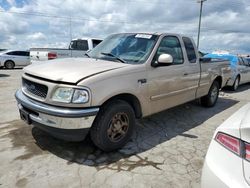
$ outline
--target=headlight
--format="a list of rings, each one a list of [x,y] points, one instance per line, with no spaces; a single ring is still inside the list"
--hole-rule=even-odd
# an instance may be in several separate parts
[[[74,90],[71,88],[57,88],[52,97],[52,100],[55,101],[59,102],[70,103],[71,101]]]
[[[59,102],[70,103],[70,102],[79,104],[80,103],[85,103],[89,101],[89,96],[88,91],[87,91],[83,89],[64,88],[57,88],[52,97],[52,100],[55,101]]]
[[[85,90],[75,89],[74,94],[72,99],[72,103],[84,103],[88,102],[89,98],[89,95],[87,91]]]

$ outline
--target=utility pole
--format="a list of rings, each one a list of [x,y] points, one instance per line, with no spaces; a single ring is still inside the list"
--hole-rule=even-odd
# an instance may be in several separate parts
[[[201,19],[202,15],[203,3],[207,0],[197,0],[197,3],[200,3],[200,8],[199,21],[198,32],[197,43],[197,47],[199,51],[199,43],[200,37],[201,23]]]
[[[72,37],[72,22],[71,13],[70,16],[69,20],[70,24],[70,46],[68,47],[71,47],[72,43],[71,45]],[[70,50],[71,54],[71,58],[72,56],[72,50]]]
[[[70,27],[70,41],[72,41],[72,21],[71,14],[69,19]]]

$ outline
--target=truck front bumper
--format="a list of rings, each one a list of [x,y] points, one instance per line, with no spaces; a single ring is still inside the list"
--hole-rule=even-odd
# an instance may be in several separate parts
[[[58,138],[69,141],[80,141],[84,139],[88,132],[99,110],[97,107],[93,108],[70,108],[58,107],[50,105],[45,104],[31,99],[24,95],[20,88],[15,94],[16,99],[17,101],[21,119],[22,119],[28,123],[33,125],[41,129]]]

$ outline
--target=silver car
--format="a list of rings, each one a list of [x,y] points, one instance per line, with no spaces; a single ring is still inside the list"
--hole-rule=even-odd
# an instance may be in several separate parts
[[[235,91],[237,90],[239,85],[244,84],[250,82],[250,65],[246,58],[237,56],[237,60],[236,64],[235,69],[231,69],[235,71],[234,72],[233,76],[229,81],[227,85],[233,87],[231,88]]]
[[[25,51],[11,50],[8,50],[0,52],[0,67],[4,67],[8,69],[13,69],[15,67],[21,67],[29,65],[30,63],[29,51]]]

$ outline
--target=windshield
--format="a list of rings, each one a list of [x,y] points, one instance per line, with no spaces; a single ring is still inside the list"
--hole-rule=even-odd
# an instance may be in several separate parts
[[[88,53],[88,56],[92,58],[109,60],[123,63],[136,64],[140,64],[145,62],[150,54],[157,40],[158,35],[142,34],[115,34],[113,35],[112,35],[107,38]]]

